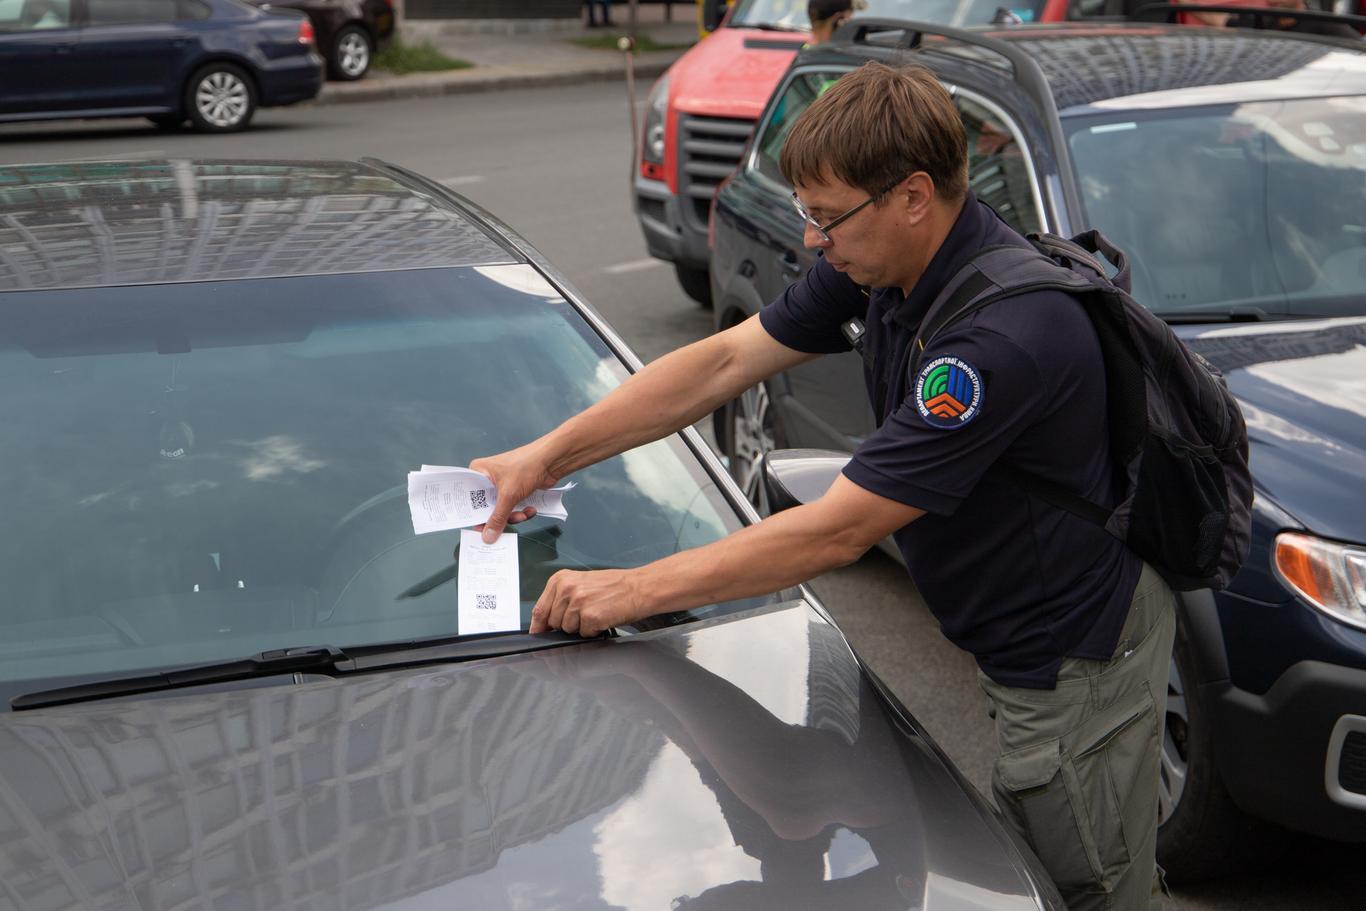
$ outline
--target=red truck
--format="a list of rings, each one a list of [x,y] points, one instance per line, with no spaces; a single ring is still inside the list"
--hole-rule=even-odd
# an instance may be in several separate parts
[[[754,126],[772,92],[798,50],[810,38],[806,0],[739,0],[727,9],[717,0],[702,0],[703,30],[716,26],[711,34],[688,51],[656,82],[649,96],[634,186],[635,210],[651,255],[674,264],[680,285],[695,301],[710,306],[708,231],[709,208],[717,186],[736,168]],[[1069,0],[871,0],[858,15],[915,19],[953,24],[986,24],[1003,6],[1025,21],[1064,19]]]

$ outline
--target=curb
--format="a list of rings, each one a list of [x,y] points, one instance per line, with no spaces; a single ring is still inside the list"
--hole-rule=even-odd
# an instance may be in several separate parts
[[[320,105],[405,99],[502,90],[625,80],[625,64],[619,61],[611,65],[583,66],[537,71],[501,66],[476,67],[456,71],[367,78],[355,83],[327,83],[312,103]],[[663,74],[677,57],[662,60],[637,61],[634,68],[636,80],[652,80]]]

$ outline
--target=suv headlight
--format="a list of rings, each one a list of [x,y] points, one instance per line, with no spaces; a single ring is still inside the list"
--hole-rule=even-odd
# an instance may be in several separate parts
[[[642,160],[657,165],[663,165],[665,150],[666,120],[668,100],[668,75],[657,80],[650,93],[647,103],[647,109],[644,126],[642,148]]]
[[[1277,576],[1289,587],[1314,606],[1335,619],[1361,629],[1366,629],[1366,548],[1322,539],[1304,534],[1287,532],[1278,535],[1275,540],[1273,564]]]

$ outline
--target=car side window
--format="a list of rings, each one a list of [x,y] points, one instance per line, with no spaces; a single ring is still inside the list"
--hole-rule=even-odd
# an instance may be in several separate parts
[[[169,22],[178,18],[176,0],[89,0],[89,21],[91,26]]]
[[[786,87],[756,141],[756,152],[753,165],[759,173],[783,186],[788,185],[781,173],[778,162],[781,149],[797,118],[809,107],[811,103],[833,85],[843,73],[838,71],[798,72]]]
[[[177,12],[177,18],[183,20],[201,20],[210,18],[212,10],[203,0],[176,0]]]
[[[69,27],[71,19],[70,12],[70,0],[0,0],[0,32],[26,31]]]
[[[989,205],[1014,229],[1022,233],[1037,232],[1042,226],[1029,178],[1029,162],[1013,131],[1008,127],[1003,117],[960,92],[955,98],[966,132],[969,169],[969,186],[978,198]]]

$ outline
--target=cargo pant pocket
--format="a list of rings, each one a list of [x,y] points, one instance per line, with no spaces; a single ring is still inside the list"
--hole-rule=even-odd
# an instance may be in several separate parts
[[[1154,707],[1146,691],[1137,698],[1096,713],[1063,737],[1055,737],[1002,754],[996,764],[992,787],[1002,812],[1029,843],[1066,898],[1079,892],[1109,892],[1130,863],[1130,838],[1137,827],[1124,820],[1125,812],[1134,812],[1134,782],[1126,777],[1135,766],[1149,766],[1143,759],[1155,750]]]

